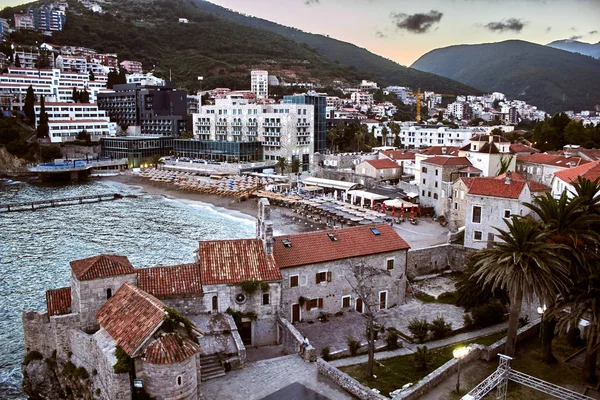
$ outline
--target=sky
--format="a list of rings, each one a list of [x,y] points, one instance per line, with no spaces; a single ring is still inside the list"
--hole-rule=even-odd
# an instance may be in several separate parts
[[[546,44],[555,40],[571,38],[590,43],[600,43],[600,0],[374,0],[210,0],[214,3],[236,11],[301,29],[308,32],[321,34],[352,43],[405,65],[410,65],[422,55],[433,49],[459,44],[470,44],[496,42],[511,39],[519,39],[541,44]],[[22,4],[26,0],[0,0],[0,7]]]
[[[519,39],[541,44],[546,44],[556,40],[572,38],[589,43],[600,43],[600,0],[405,0],[211,0],[211,2],[239,12],[262,18],[288,26],[292,26],[308,32],[321,34],[352,43],[405,65],[410,65],[422,55],[433,49],[459,44],[470,44],[496,42],[511,39]]]

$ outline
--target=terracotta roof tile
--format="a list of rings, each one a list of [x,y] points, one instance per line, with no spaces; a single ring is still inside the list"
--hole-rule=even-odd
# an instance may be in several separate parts
[[[472,166],[471,162],[465,157],[458,157],[438,156],[428,158],[422,161],[423,165],[425,163],[444,166]]]
[[[526,184],[526,181],[512,181],[508,184],[503,180],[491,178],[474,178],[470,185],[468,194],[506,198],[517,199],[522,192]]]
[[[110,277],[115,276],[135,273],[135,269],[129,261],[127,257],[116,255],[103,255],[105,254],[84,259],[71,261],[70,263],[71,269],[79,281],[90,280]]]
[[[483,171],[475,167],[471,166],[467,166],[467,167],[460,169],[459,172],[464,173],[482,173]]]
[[[578,157],[566,157],[562,155],[552,154],[531,154],[527,155],[517,155],[517,161],[523,163],[530,163],[548,165],[557,166],[566,168],[570,168],[588,163],[590,162]]]
[[[153,296],[126,282],[98,311],[95,316],[99,323],[129,356],[133,356],[140,347],[161,325],[166,315],[164,303]]]
[[[283,268],[324,262],[402,250],[407,250],[411,247],[387,224],[372,226],[364,226],[335,230],[306,233],[275,237],[274,256],[278,267]],[[283,238],[291,241],[291,247],[287,247],[282,243]],[[328,233],[332,233],[338,239],[334,242],[328,237]],[[380,235],[376,235],[370,230],[376,228]]]
[[[261,239],[239,239],[235,240],[203,241],[199,243],[199,261],[201,268],[202,285],[221,284],[231,284],[240,283],[246,280],[268,281],[281,280],[281,275],[272,256],[266,255]]]
[[[48,290],[46,293],[46,299],[48,315],[52,316],[69,314],[72,312],[71,305],[72,300],[71,295],[71,287],[65,287],[60,289]]]
[[[588,162],[582,165],[568,169],[563,170],[555,173],[555,176],[563,181],[568,183],[576,181],[579,176],[593,181],[599,177],[600,177],[600,161],[595,161],[593,162]]]
[[[392,159],[393,160],[414,160],[415,158],[415,153],[413,152],[404,152],[400,150],[392,150],[388,151],[382,151],[381,153],[386,156]]]
[[[490,135],[485,135],[481,134],[483,135],[476,135],[472,136],[470,140],[471,142],[475,141],[480,142],[484,142],[484,141],[489,143]],[[510,141],[506,139],[499,135],[491,135],[493,139],[492,138],[493,143],[510,143]]]
[[[433,156],[439,155],[458,156],[458,153],[460,149],[459,147],[449,146],[433,146],[428,148],[421,151],[421,154]]]
[[[173,364],[182,362],[193,356],[200,351],[200,346],[189,339],[181,336],[175,333],[170,333],[162,336],[147,346],[144,358],[147,362],[155,364]]]
[[[161,266],[137,269],[137,286],[141,289],[159,299],[192,294],[202,294],[201,273],[201,269],[198,263],[173,266]]]
[[[379,159],[377,160],[366,160],[366,162],[372,166],[377,169],[386,169],[397,168],[400,166],[391,160],[387,159]]]
[[[510,147],[510,152],[513,153],[539,153],[539,150],[529,146],[522,144],[520,144],[516,143],[518,144],[511,144]]]

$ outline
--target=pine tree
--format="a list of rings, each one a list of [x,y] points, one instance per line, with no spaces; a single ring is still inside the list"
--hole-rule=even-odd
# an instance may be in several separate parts
[[[49,137],[48,115],[45,109],[45,101],[44,96],[41,96],[40,105],[40,121],[37,128],[36,134],[37,138],[45,138]]]
[[[90,70],[89,75],[89,81],[95,81],[95,76],[92,70]]]
[[[117,83],[120,84],[125,84],[127,83],[127,79],[126,76],[127,72],[126,69],[122,68],[121,68],[119,72],[118,77]]]
[[[117,84],[118,74],[114,69],[110,69],[112,70],[108,73],[107,80],[107,87],[108,89],[112,89],[115,83],[116,84]]]
[[[20,59],[18,53],[15,57],[14,66],[18,68],[22,67],[21,66],[21,64]]]
[[[73,87],[72,94],[72,99],[75,103],[79,102],[79,93],[76,87]]]
[[[79,93],[79,102],[82,103],[89,103],[89,93],[86,88],[83,91]]]
[[[24,112],[29,121],[29,124],[33,126],[35,123],[35,96],[34,91],[31,85],[27,89],[24,107]]]

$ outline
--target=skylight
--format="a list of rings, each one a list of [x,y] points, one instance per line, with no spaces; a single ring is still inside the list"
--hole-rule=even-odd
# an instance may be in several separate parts
[[[336,242],[338,240],[336,236],[332,233],[328,233],[327,235],[332,242]]]
[[[291,241],[287,239],[283,239],[282,242],[283,245],[287,248],[291,248],[292,246]]]
[[[370,228],[370,229],[375,236],[379,236],[380,234],[380,232],[375,228]]]

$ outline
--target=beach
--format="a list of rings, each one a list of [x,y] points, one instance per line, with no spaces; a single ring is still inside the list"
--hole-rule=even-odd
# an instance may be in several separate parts
[[[258,209],[257,202],[258,198],[251,198],[244,201],[240,201],[236,198],[205,194],[178,189],[178,187],[170,183],[162,182],[154,182],[140,176],[132,174],[127,174],[104,178],[103,179],[127,185],[139,187],[148,194],[154,196],[162,196],[168,198],[189,201],[193,201],[211,205],[216,208],[220,208],[228,210],[236,211],[256,220]],[[275,234],[278,235],[307,232],[326,229],[325,224],[320,224],[300,218],[291,208],[283,207],[271,206],[271,217]]]

